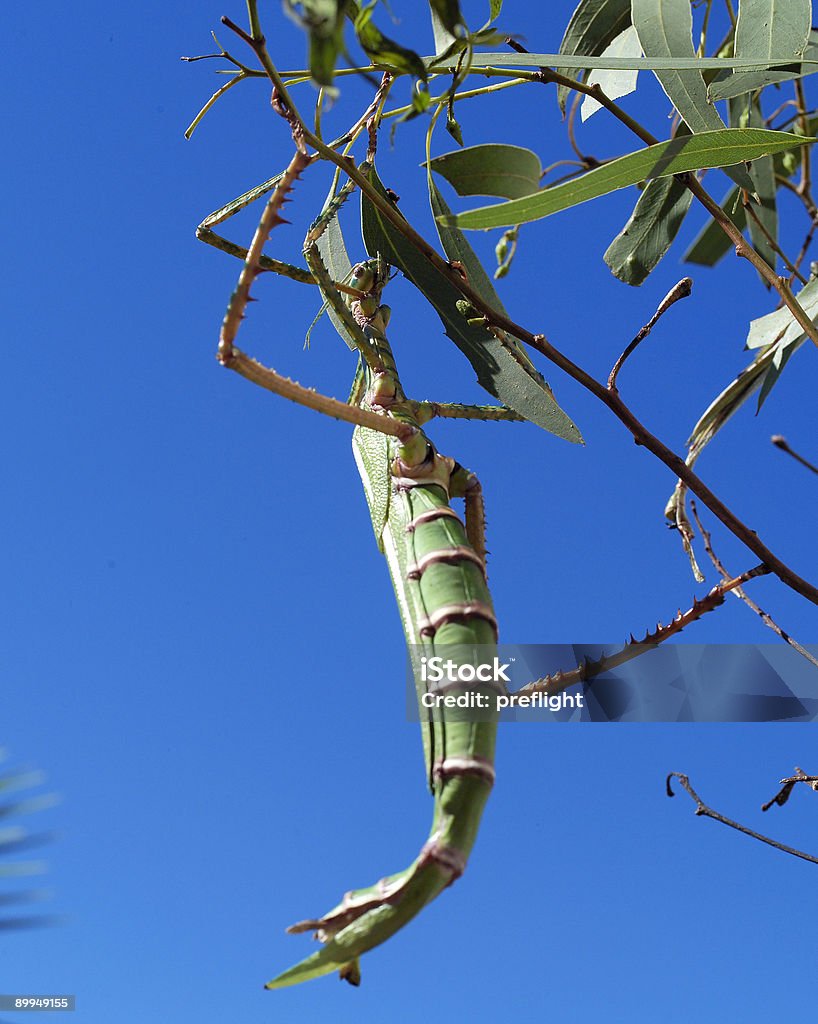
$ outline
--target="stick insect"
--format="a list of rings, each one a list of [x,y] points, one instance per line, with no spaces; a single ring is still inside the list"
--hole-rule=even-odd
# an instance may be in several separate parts
[[[272,392],[355,425],[353,447],[379,546],[387,559],[407,643],[428,656],[445,651],[448,657],[486,660],[496,648],[498,628],[486,579],[485,520],[481,488],[475,475],[435,449],[423,426],[436,415],[489,419],[520,418],[502,407],[448,405],[410,400],[404,393],[386,331],[390,309],[381,302],[390,271],[378,253],[350,268],[349,284],[334,282],[322,257],[322,243],[343,202],[355,188],[351,181],[334,193],[306,236],[303,251],[309,270],[293,268],[261,255],[271,229],[281,222],[280,209],[294,183],[311,161],[295,130],[297,149],[287,171],[206,218],[198,236],[245,260],[221,328],[219,362]],[[367,888],[348,892],[340,904],[321,917],[300,922],[287,929],[294,933],[312,931],[324,944],[321,950],[269,982],[267,988],[285,987],[338,970],[341,977],[355,985],[361,980],[357,958],[393,935],[463,872],[477,833],[482,812],[494,780],[494,753],[497,717],[487,696],[480,716],[424,707],[421,714],[427,780],[435,801],[430,834],[410,867]],[[250,358],[236,347],[235,338],[246,309],[254,279],[265,269],[319,285],[339,333],[359,355],[359,370],[347,404],[307,389]],[[268,191],[269,198],[250,247],[246,251],[213,234],[213,226]],[[371,167],[377,130],[370,119],[370,150],[362,168]],[[451,498],[464,498],[465,521],[450,507]],[[446,691],[454,697],[474,688],[454,683]],[[420,702],[428,687],[416,672],[416,685]]]

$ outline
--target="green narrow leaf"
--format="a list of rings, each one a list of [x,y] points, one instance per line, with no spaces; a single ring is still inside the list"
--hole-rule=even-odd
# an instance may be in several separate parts
[[[556,404],[547,385],[538,373],[521,360],[519,350],[504,342],[480,324],[470,324],[458,309],[457,304],[461,297],[460,293],[442,274],[429,264],[393,225],[382,216],[374,205],[362,194],[362,225],[365,244],[370,255],[382,254],[390,264],[396,267],[421,291],[437,312],[448,335],[469,360],[481,385],[498,400],[541,427],[574,442],[582,442],[579,432]],[[372,183],[383,196],[387,195],[373,168],[370,176]]]
[[[435,9],[435,5],[430,2],[430,13],[435,45],[435,52],[436,56],[442,56],[457,40],[445,27],[441,21]]]
[[[646,57],[678,57],[696,58],[692,37],[692,12],[690,0],[632,0],[632,18]],[[692,132],[698,133],[720,130],[724,125],[716,109],[709,101],[707,88],[700,70],[670,70],[654,72],[664,91]],[[725,172],[741,187],[752,191],[752,182],[744,167],[725,167]]]
[[[787,363],[805,338],[803,335],[798,345],[783,346],[779,345],[773,350],[770,364],[764,376],[759,393],[757,412],[759,412],[770,393],[780,377]]]
[[[629,220],[605,252],[604,260],[617,278],[630,285],[637,286],[641,284],[664,256],[673,241],[690,206],[692,195],[686,187],[674,177],[651,180],[643,191]]]
[[[507,374],[509,392],[518,392],[521,384],[525,385],[526,394],[533,384],[533,401],[540,405],[543,421],[533,420],[555,435],[575,443],[583,443],[578,429],[557,404],[550,387],[531,361],[522,343],[510,336],[504,336],[505,348],[511,352],[516,364],[512,374]],[[437,217],[446,215],[451,212],[433,180],[429,178],[430,203],[440,241],[449,260],[462,266],[471,285],[485,303],[505,315],[506,311],[489,276],[463,233],[456,228],[440,224]],[[521,367],[528,380],[522,377],[517,381],[518,373],[517,366]],[[524,394],[522,400],[529,401]]]
[[[729,251],[733,248],[733,243],[715,220],[710,219],[697,236],[683,258],[684,262],[705,266],[714,266]],[[732,188],[721,203],[721,208],[742,232],[746,226],[746,215],[740,200],[739,188]]]
[[[756,251],[774,271],[778,257],[772,242],[777,242],[778,224],[776,201],[777,187],[772,156],[755,159],[748,170],[759,202],[750,197],[751,209],[745,214],[751,240]],[[728,104],[730,124],[737,127],[763,127],[764,121],[757,104],[750,95],[734,97]],[[762,283],[769,289],[769,283],[761,276]]]
[[[442,175],[460,195],[484,195],[514,199],[539,191],[542,172],[542,167],[538,156],[529,149],[506,144],[486,144],[458,150],[433,158],[430,163],[431,169]]]
[[[354,29],[361,46],[374,65],[382,66],[415,76],[425,81],[427,77],[426,65],[422,59],[413,51],[404,47],[383,34],[372,22],[374,3],[370,6],[362,7],[354,19]]]
[[[710,85],[710,95],[714,100],[732,97],[761,88],[766,85],[794,77],[801,73],[797,60],[805,55],[811,27],[811,0],[741,0],[735,34],[735,53],[737,57],[766,59],[792,57],[796,66],[789,71],[735,72]]]
[[[623,32],[631,23],[630,0],[581,0],[570,20],[559,48],[560,54],[582,57],[601,54],[619,34]],[[559,85],[557,93],[560,108],[564,113],[569,89]],[[569,65],[553,65],[564,75],[577,81],[578,75],[573,73]]]
[[[503,0],[490,0],[490,15],[488,24],[491,24],[500,15],[503,4]]]
[[[587,80],[587,85],[599,85],[609,99],[615,100],[634,92],[637,86],[638,70],[619,71],[608,69],[592,71]],[[638,58],[642,56],[642,49],[634,26],[630,25],[611,42],[601,57],[633,57]],[[583,122],[601,108],[601,104],[591,96],[585,95],[580,108],[581,118]]]
[[[454,37],[465,27],[458,0],[429,0],[430,7],[446,30]]]
[[[317,245],[322,259],[332,279],[337,282],[346,282],[351,274],[352,265],[347,252],[337,211],[317,241]],[[345,330],[343,322],[330,304],[325,302],[310,326],[306,340],[325,309],[331,322],[348,346],[353,352],[357,347]],[[336,190],[332,186],[324,204],[324,210],[334,197]]]
[[[644,180],[749,160],[806,142],[802,137],[790,133],[756,129],[725,129],[667,141],[619,158],[576,179],[535,194],[492,206],[473,209],[457,215],[449,221],[462,228],[483,230],[533,221]]]
[[[541,66],[554,68],[585,69],[603,68],[663,71],[696,71],[713,70],[722,71],[727,68],[751,70],[759,70],[769,67],[787,67],[791,62],[784,58],[763,61],[741,58],[709,58],[669,56],[665,57],[625,58],[582,56],[576,57],[547,53],[490,52],[473,54],[470,63],[472,68],[490,67],[511,68],[522,67],[535,69]],[[426,64],[436,64],[435,71],[455,70],[455,64],[445,65],[439,57],[430,56],[422,58]],[[818,71],[818,56],[804,61]]]
[[[332,84],[337,56],[343,45],[344,1],[340,0],[285,0],[284,9],[309,35],[309,64],[310,72],[315,82],[321,85],[328,86]]]
[[[647,57],[696,57],[692,39],[692,13],[690,0],[632,0],[632,17],[643,51]],[[724,127],[717,110],[708,100],[706,87],[700,71],[664,71],[656,75],[665,92],[692,132],[712,131]]]
[[[749,349],[755,349],[776,342],[783,346],[789,345],[804,337],[802,329],[793,317],[791,312],[785,307],[751,321],[745,345]],[[818,318],[818,278],[808,282],[795,297],[811,320]]]

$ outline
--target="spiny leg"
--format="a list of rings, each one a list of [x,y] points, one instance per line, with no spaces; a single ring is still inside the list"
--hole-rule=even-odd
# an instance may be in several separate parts
[[[218,358],[223,365],[268,390],[327,415],[404,439],[409,437],[416,431],[407,425],[347,404],[309,389],[265,366],[240,351],[234,343],[248,303],[251,299],[250,289],[261,271],[259,264],[262,249],[273,227],[284,222],[279,211],[294,183],[310,161],[303,149],[298,149],[269,199],[254,236],[235,290],[231,297],[220,334]]]
[[[213,227],[226,221],[257,200],[277,188],[287,171],[284,171],[240,195],[206,217],[197,228],[197,238],[218,249],[243,260],[248,258],[248,250],[213,231]],[[349,130],[329,144],[329,148],[335,149],[352,144],[385,100],[392,83],[392,76],[385,72],[380,86],[372,101],[362,115]],[[262,255],[258,262],[261,270],[274,272],[303,283],[316,284],[314,277],[308,270]],[[321,158],[317,152],[308,156],[308,163],[315,162]],[[348,291],[343,284],[335,283],[340,291]]]
[[[248,191],[207,216],[198,227],[196,233],[198,239],[226,253],[247,262],[249,253],[248,249],[225,238],[212,230],[213,226],[225,221],[247,207],[253,202],[279,187],[287,170]],[[314,285],[318,283],[313,275],[309,270],[260,254],[258,258],[259,271],[270,271],[302,283]],[[335,282],[340,291],[348,291],[344,284]],[[308,163],[314,162],[315,156],[309,158]]]
[[[317,283],[311,273],[307,270],[275,259],[262,254],[259,259],[259,272],[273,272],[302,283],[313,285]],[[226,239],[204,226],[200,226],[196,232],[196,238],[230,255],[245,261],[248,255],[248,249]]]
[[[424,401],[418,404],[418,417],[423,424],[436,417],[441,418],[488,421],[506,421],[525,422],[525,417],[504,406],[463,404],[459,403],[441,403]]]

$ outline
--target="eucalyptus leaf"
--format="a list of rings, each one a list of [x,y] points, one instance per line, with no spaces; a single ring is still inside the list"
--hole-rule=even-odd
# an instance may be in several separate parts
[[[372,21],[373,6],[362,7],[354,19],[354,27],[359,43],[374,65],[382,66],[415,76],[425,81],[427,77],[426,63],[413,51],[406,48],[383,34]]]
[[[634,92],[637,86],[638,70],[619,71],[608,69],[591,71],[586,82],[589,86],[598,85],[609,99],[616,100]],[[601,57],[642,57],[642,50],[635,28],[631,25],[616,37],[603,53]],[[585,95],[580,108],[581,120],[585,121],[603,106],[593,96]]]
[[[710,96],[715,100],[737,96],[795,76],[800,73],[799,59],[805,55],[811,27],[811,0],[741,0],[735,34],[735,53],[737,57],[766,60],[772,58],[790,57],[795,67],[788,71],[735,72],[710,85]]]
[[[338,216],[336,215],[329,220],[325,229],[317,241],[318,250],[331,278],[337,282],[347,281],[351,275],[352,265],[347,252]],[[356,346],[346,330],[343,322],[330,304],[324,303],[310,326],[307,335],[307,342],[313,328],[325,310],[331,322],[351,350],[356,350]],[[335,189],[331,188],[324,205],[325,211],[335,195]]]
[[[803,337],[803,331],[788,309],[784,307],[764,316],[751,321],[745,345],[749,349],[755,349],[776,342],[783,346],[789,345]],[[806,284],[795,297],[810,319],[815,320],[818,316],[818,279],[813,279]]]
[[[449,48],[457,41],[455,36],[446,29],[437,13],[434,5],[430,2],[430,13],[435,44],[435,52],[438,57],[446,53]]]
[[[483,195],[514,199],[539,191],[542,169],[539,157],[529,149],[505,144],[485,144],[458,150],[433,158],[430,163],[431,169],[440,174],[453,186],[459,195]]]
[[[486,229],[511,226],[536,220],[644,180],[672,175],[703,168],[720,167],[770,154],[806,142],[801,136],[790,133],[756,129],[725,129],[674,139],[651,146],[619,158],[593,170],[580,177],[534,194],[495,205],[470,210],[451,219],[450,223],[469,229]]]
[[[523,345],[516,339],[504,334],[501,339],[505,349],[510,352],[517,366],[521,367],[528,379],[520,376],[516,368],[506,375],[508,380],[502,385],[515,393],[520,392],[520,400],[533,405],[541,417],[533,421],[558,436],[575,443],[583,443],[578,429],[557,404],[550,387],[531,361]],[[487,305],[504,314],[505,310],[492,282],[464,234],[456,228],[440,224],[438,217],[451,213],[431,176],[428,181],[431,207],[441,244],[449,260],[462,266],[472,287]]]
[[[458,0],[429,0],[430,7],[446,30],[453,36],[457,36],[459,30],[461,30],[465,27]]]
[[[580,443],[581,437],[578,430],[556,404],[548,386],[527,358],[521,360],[521,349],[503,336],[499,337],[480,323],[472,323],[458,310],[461,293],[413,247],[399,230],[397,230],[362,193],[362,225],[365,244],[370,255],[380,254],[396,267],[421,291],[437,312],[448,335],[466,356],[476,372],[479,383],[498,400],[531,421],[565,439]],[[479,276],[471,277],[475,268],[468,262],[470,247],[457,250],[475,288],[483,294]],[[387,196],[373,168],[369,178],[382,196]],[[458,237],[452,232],[450,243]]]
[[[609,246],[604,255],[604,260],[616,277],[629,285],[639,286],[665,255],[679,230],[692,201],[692,194],[675,176],[651,180],[642,193],[626,225]]]
[[[632,19],[646,57],[696,58],[692,40],[692,12],[690,0],[632,0]],[[707,88],[700,70],[657,70],[655,74],[666,94],[693,133],[716,131],[725,126],[715,107],[709,100]],[[725,167],[725,172],[741,187],[752,191],[752,182],[744,167]]]
[[[646,57],[677,57],[696,58],[692,37],[692,13],[690,0],[632,0],[632,19]],[[716,109],[708,100],[707,89],[700,70],[669,70],[655,73],[661,86],[692,132],[714,131],[724,126]]]
[[[309,35],[309,63],[310,73],[314,81],[321,85],[328,86],[332,84],[337,57],[343,46],[343,31],[345,3],[340,0],[285,0],[284,9]]]
[[[535,70],[541,67],[578,70],[604,68],[667,71],[744,69],[757,71],[770,67],[788,67],[792,62],[785,58],[762,61],[742,58],[694,57],[677,56],[634,58],[624,58],[585,56],[569,56],[549,53],[489,52],[473,54],[470,63],[473,68],[489,67],[510,68],[520,67]],[[427,65],[436,64],[436,70],[455,70],[455,63],[440,68],[440,58],[436,56],[426,56],[422,59]],[[804,62],[818,70],[818,55],[814,58],[805,58]]]
[[[803,335],[799,343],[786,346],[776,345],[772,351],[770,364],[765,373],[762,381],[757,404],[757,412],[760,411],[766,399],[779,379],[788,361],[805,339]]]
[[[631,23],[630,0],[581,0],[571,17],[560,46],[560,54],[582,57],[601,54]],[[559,105],[564,112],[569,89],[561,84],[557,91]],[[579,78],[570,64],[565,63],[556,67],[562,74],[575,80]]]

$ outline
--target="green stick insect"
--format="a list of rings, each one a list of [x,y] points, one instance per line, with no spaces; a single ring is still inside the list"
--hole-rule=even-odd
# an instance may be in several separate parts
[[[390,269],[379,255],[349,268],[348,285],[334,282],[323,259],[329,228],[341,235],[334,217],[355,186],[350,181],[332,196],[307,235],[303,249],[309,272],[263,257],[262,249],[272,228],[283,221],[279,211],[297,178],[312,160],[300,145],[285,172],[206,218],[198,232],[202,239],[245,259],[222,326],[218,355],[222,364],[271,391],[326,414],[356,424],[353,446],[379,546],[387,560],[408,645],[427,656],[444,651],[448,657],[490,659],[496,648],[498,628],[487,583],[483,498],[477,478],[454,460],[438,453],[424,431],[424,424],[436,415],[486,419],[520,419],[504,407],[446,405],[408,400],[403,390],[386,332],[390,309],[380,302]],[[324,944],[321,950],[269,982],[268,989],[292,985],[337,970],[346,981],[359,984],[358,957],[392,936],[464,871],[494,779],[494,753],[497,717],[487,698],[481,715],[454,713],[424,704],[427,685],[417,670],[416,683],[420,702],[427,778],[435,801],[430,835],[409,867],[366,888],[347,893],[340,904],[321,917],[293,924],[289,932],[313,931]],[[258,363],[234,345],[255,278],[265,269],[319,284],[338,332],[359,353],[359,367],[349,404],[318,394]],[[252,243],[246,252],[214,234],[213,226],[264,193],[271,192]],[[465,523],[449,504],[456,496],[465,499]],[[445,692],[454,697],[474,688],[454,683]],[[370,168],[376,134],[370,123],[370,152],[362,168]],[[339,265],[336,245],[333,271],[344,277],[347,268]]]

